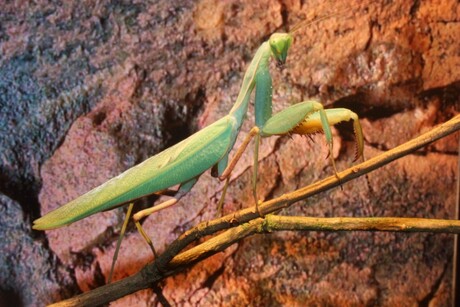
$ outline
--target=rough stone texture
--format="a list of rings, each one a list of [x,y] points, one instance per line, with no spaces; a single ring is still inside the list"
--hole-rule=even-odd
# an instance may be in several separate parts
[[[318,98],[330,107],[347,107],[361,115],[368,158],[417,136],[456,114],[460,107],[459,4],[455,1],[353,1],[344,6],[319,1],[198,1],[115,2],[107,1],[42,2],[34,4],[15,1],[2,4],[0,15],[0,179],[1,203],[7,214],[0,215],[3,237],[0,258],[0,302],[13,298],[25,305],[38,305],[59,300],[105,284],[124,214],[122,208],[92,216],[71,226],[43,233],[30,232],[30,221],[92,188],[226,114],[238,94],[242,76],[257,47],[274,31],[288,29],[301,20],[334,12],[341,13],[324,22],[309,25],[297,32],[286,66],[281,70],[272,67],[275,111],[308,98]],[[452,239],[451,235],[371,233],[283,232],[248,238],[186,271],[164,281],[164,295],[173,303],[181,305],[364,305],[408,306],[413,304],[445,306],[451,301]],[[369,175],[370,188],[362,178],[288,208],[282,214],[317,216],[394,216],[452,218],[455,204],[458,133]],[[271,198],[332,174],[322,136],[317,135],[314,143],[305,138],[271,138],[262,142],[259,188],[260,197]],[[214,216],[222,185],[207,172],[180,204],[149,217],[142,223],[160,252],[183,231]],[[132,226],[122,245],[114,279],[132,275],[153,258],[147,246]],[[250,185],[252,153],[250,148],[233,174],[223,210],[230,212],[253,203]],[[349,125],[342,125],[334,131],[336,163],[341,170],[353,163],[354,147]],[[116,301],[113,306],[153,305],[158,301],[149,289]],[[242,130],[247,133],[253,124],[252,106]],[[146,207],[157,199],[150,197],[137,207]]]
[[[50,251],[40,241],[33,238],[29,219],[25,218],[20,205],[3,194],[0,194],[0,213],[2,217],[2,223],[0,223],[0,266],[0,282],[1,286],[0,301],[0,306],[28,306],[49,304],[65,296],[71,295],[77,290],[71,268],[63,266],[57,258],[51,255]]]

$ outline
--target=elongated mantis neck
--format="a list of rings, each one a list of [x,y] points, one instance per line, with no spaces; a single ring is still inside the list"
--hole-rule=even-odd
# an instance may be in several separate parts
[[[257,51],[246,72],[243,81],[242,86],[236,101],[229,114],[235,117],[238,123],[238,127],[240,127],[242,123],[247,112],[251,94],[255,86],[255,77],[260,67],[268,67],[268,62],[271,53],[269,44],[268,42],[264,42]]]

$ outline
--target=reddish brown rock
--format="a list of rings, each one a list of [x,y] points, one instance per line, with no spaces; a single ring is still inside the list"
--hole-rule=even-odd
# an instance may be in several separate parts
[[[459,105],[459,42],[455,35],[458,31],[459,5],[455,0],[426,2],[410,1],[353,1],[343,8],[320,1],[221,1],[203,0],[129,4],[80,2],[62,6],[11,3],[2,10],[0,31],[1,73],[7,77],[12,70],[16,87],[4,77],[0,81],[0,100],[7,109],[1,144],[2,193],[16,195],[32,181],[35,189],[25,189],[29,198],[39,199],[42,214],[68,201],[226,114],[236,98],[244,72],[256,49],[273,31],[289,29],[303,19],[339,12],[328,20],[307,26],[297,33],[286,66],[280,71],[272,64],[275,111],[305,99],[318,98],[329,107],[349,107],[362,118],[368,158],[417,136],[458,113]],[[165,281],[164,294],[172,303],[182,305],[399,305],[430,304],[434,306],[447,306],[451,299],[452,236],[436,234],[280,232],[247,238],[228,249]],[[457,177],[458,133],[421,151],[369,174],[370,188],[363,177],[282,210],[282,214],[314,216],[394,216],[452,218],[455,204],[454,188]],[[50,250],[75,277],[75,283],[57,294],[53,283],[44,283],[55,300],[63,299],[77,285],[83,292],[106,283],[124,210],[119,209],[96,215],[67,227],[46,233]],[[324,136],[317,135],[313,142],[297,136],[265,139],[261,148],[258,190],[260,198],[271,198],[311,183],[334,173],[325,155]],[[184,231],[200,222],[214,218],[222,184],[206,173],[180,204],[147,218],[142,224],[160,252]],[[151,252],[132,226],[123,242],[115,273],[116,280],[132,275],[152,259]],[[233,174],[224,207],[226,213],[253,204],[251,185],[252,148],[250,148]],[[335,156],[339,170],[352,164],[354,149],[350,125],[344,125],[335,130]],[[145,290],[119,300],[114,305],[149,305],[158,301],[151,290]],[[253,124],[253,106],[241,131],[248,132]],[[37,305],[46,302],[41,288],[35,295]],[[18,128],[17,122],[30,123],[26,133]],[[150,198],[139,206],[150,206],[156,199]],[[18,105],[28,107],[27,112],[16,112]],[[50,268],[50,277],[60,268]],[[40,198],[36,192],[42,180]]]

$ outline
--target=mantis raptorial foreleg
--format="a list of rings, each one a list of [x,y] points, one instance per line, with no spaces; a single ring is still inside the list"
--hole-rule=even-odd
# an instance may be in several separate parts
[[[265,122],[262,128],[255,137],[255,141],[253,181],[253,192],[256,203],[256,208],[259,213],[256,185],[258,169],[258,151],[260,139],[259,135],[262,137],[268,137],[274,135],[297,134],[305,135],[312,134],[319,132],[324,132],[328,146],[329,156],[335,175],[339,180],[338,173],[333,155],[333,146],[332,133],[330,127],[340,122],[353,120],[353,124],[356,142],[356,155],[355,160],[361,157],[364,159],[363,153],[364,147],[362,129],[357,115],[353,112],[347,109],[342,108],[330,109],[324,109],[321,103],[314,101],[305,101],[291,106],[272,116]]]
[[[335,108],[331,109],[324,109],[327,115],[327,119],[330,125],[335,125],[341,122],[348,121],[352,120],[355,137],[356,145],[355,161],[361,157],[364,161],[364,156],[363,152],[364,148],[364,142],[362,130],[357,114],[348,109],[342,108]],[[305,135],[306,134],[313,134],[321,131],[321,122],[320,117],[318,112],[310,114],[307,119],[301,122],[298,126],[294,128],[293,133]]]
[[[356,159],[363,156],[363,150],[364,148],[362,130],[358,116],[353,112],[345,108],[324,109],[321,103],[312,100],[295,104],[272,116],[264,123],[262,129],[256,126],[251,129],[240,147],[220,178],[221,180],[228,179],[228,177],[250,142],[253,137],[255,141],[254,158],[253,167],[252,186],[257,212],[262,216],[258,207],[259,201],[256,186],[258,175],[258,158],[260,137],[268,137],[274,135],[296,134],[305,135],[314,134],[320,132],[324,132],[328,146],[329,156],[336,177],[338,172],[335,163],[332,152],[333,148],[332,134],[330,126],[346,121],[352,120],[353,124],[356,142]],[[218,205],[221,206],[222,197]],[[224,191],[227,189],[225,185]]]
[[[324,132],[328,146],[329,156],[336,176],[338,176],[332,153],[333,148],[332,135],[330,127],[344,121],[352,120],[353,124],[356,144],[356,159],[360,157],[364,158],[363,154],[364,146],[362,130],[358,116],[353,112],[347,109],[342,108],[324,109],[320,103],[315,101],[305,101],[287,108],[271,117],[264,126],[261,132],[261,136],[265,137],[273,135],[294,134],[306,135],[320,132]],[[292,121],[287,121],[290,117]]]

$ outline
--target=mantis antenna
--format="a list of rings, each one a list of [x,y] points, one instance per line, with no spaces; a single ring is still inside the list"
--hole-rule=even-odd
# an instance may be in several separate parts
[[[334,13],[333,13],[317,17],[316,17],[311,20],[306,19],[300,22],[293,26],[291,30],[290,29],[289,34],[293,34],[299,30],[303,27],[311,25],[325,20],[330,18],[343,15],[346,11],[340,11],[342,12]]]

